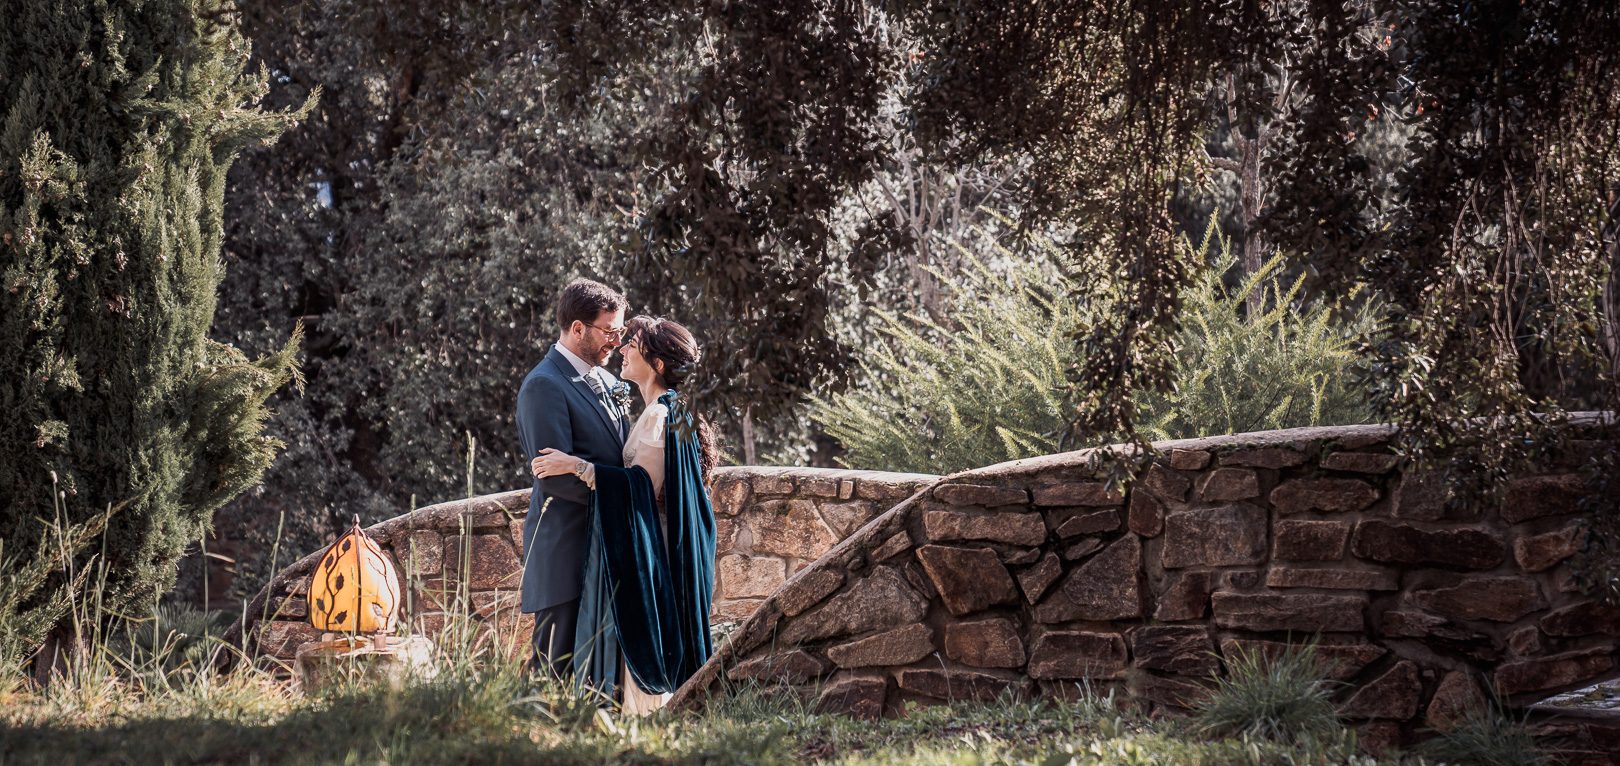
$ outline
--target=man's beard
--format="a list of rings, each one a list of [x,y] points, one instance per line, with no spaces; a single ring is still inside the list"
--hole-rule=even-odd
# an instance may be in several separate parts
[[[603,346],[598,348],[595,361],[597,366],[605,366],[611,358],[613,348],[610,346]]]

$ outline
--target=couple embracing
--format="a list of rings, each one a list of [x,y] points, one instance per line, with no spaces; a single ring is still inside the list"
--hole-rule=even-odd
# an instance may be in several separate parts
[[[535,614],[531,669],[573,679],[576,686],[618,701],[626,712],[645,713],[655,709],[710,656],[709,614],[714,576],[715,523],[706,484],[717,457],[708,424],[693,411],[680,388],[702,356],[690,331],[675,322],[642,315],[625,322],[626,300],[616,291],[592,280],[576,280],[563,290],[555,310],[561,336],[541,362],[523,379],[515,418],[534,483],[525,529],[522,611]],[[630,386],[603,369],[616,350],[621,355],[623,377],[640,392],[641,412],[632,418]]]

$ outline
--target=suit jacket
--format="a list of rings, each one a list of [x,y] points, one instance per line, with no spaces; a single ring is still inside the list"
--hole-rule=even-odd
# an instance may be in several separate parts
[[[516,418],[526,466],[543,448],[553,448],[593,463],[620,467],[628,417],[610,399],[607,408],[555,345],[525,378],[518,393]],[[522,612],[535,612],[580,597],[587,542],[590,489],[572,474],[535,479],[530,472],[533,493],[524,526],[524,566],[521,599]],[[607,374],[610,384],[618,381]]]

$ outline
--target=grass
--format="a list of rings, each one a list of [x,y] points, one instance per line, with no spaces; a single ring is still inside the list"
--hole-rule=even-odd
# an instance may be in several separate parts
[[[558,685],[532,685],[516,663],[467,641],[446,640],[435,677],[409,679],[398,687],[376,682],[345,683],[309,696],[298,695],[267,661],[241,663],[221,671],[214,662],[230,649],[209,636],[171,635],[163,625],[142,623],[137,631],[152,629],[158,650],[136,649],[121,641],[106,641],[79,654],[66,673],[44,687],[24,683],[0,696],[0,764],[310,763],[315,764],[759,764],[1032,764],[1378,764],[1354,753],[1353,739],[1340,727],[1337,736],[1266,736],[1287,727],[1235,729],[1214,737],[1199,720],[1150,719],[1108,697],[1082,696],[1076,701],[1002,699],[987,703],[908,707],[900,718],[871,722],[815,712],[810,702],[776,688],[748,686],[733,689],[701,713],[662,712],[647,718],[627,718],[582,702]]]

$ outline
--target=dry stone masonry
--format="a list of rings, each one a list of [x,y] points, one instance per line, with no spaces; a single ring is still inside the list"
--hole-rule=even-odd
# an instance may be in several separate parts
[[[755,680],[792,685],[823,708],[866,717],[898,713],[905,703],[991,698],[1004,694],[1063,695],[1112,689],[1144,706],[1172,713],[1194,706],[1234,652],[1274,655],[1291,644],[1313,642],[1329,676],[1343,684],[1338,703],[1370,749],[1406,746],[1469,715],[1493,693],[1513,707],[1619,675],[1620,612],[1579,595],[1564,564],[1585,541],[1577,506],[1583,490],[1575,456],[1510,482],[1500,506],[1448,503],[1446,486],[1435,476],[1404,473],[1387,447],[1388,426],[1301,429],[1170,443],[1127,493],[1096,480],[1089,451],[1020,461],[950,476],[877,517],[745,611],[753,613],[677,697],[676,704],[695,704],[728,681]],[[1568,759],[1604,764],[1620,747],[1614,728],[1563,718],[1551,730]]]
[[[1574,455],[1510,481],[1499,505],[1448,503],[1447,485],[1434,475],[1407,473],[1388,449],[1390,427],[1354,425],[1161,443],[1159,456],[1127,492],[1097,480],[1091,450],[1019,461],[945,477],[822,469],[722,468],[712,482],[719,535],[713,620],[731,633],[711,661],[677,694],[673,704],[696,704],[731,681],[779,684],[826,708],[865,717],[899,713],[907,703],[1113,691],[1151,710],[1173,713],[1194,707],[1236,652],[1274,656],[1292,644],[1313,643],[1329,677],[1342,684],[1337,703],[1371,750],[1404,745],[1461,721],[1493,695],[1516,707],[1620,675],[1620,612],[1578,594],[1566,563],[1586,542],[1578,507],[1584,488]],[[415,631],[438,637],[449,621],[467,628],[461,635],[522,655],[531,622],[516,609],[526,489],[423,508],[370,528],[408,582],[407,618]],[[316,635],[305,620],[304,583],[318,553],[279,573],[247,612],[268,617],[245,626],[258,650],[284,659]],[[1611,721],[1566,716],[1536,724],[1568,763],[1620,763],[1620,728]]]
[[[939,478],[931,475],[842,470],[732,467],[717,469],[711,486],[717,523],[717,582],[712,619],[724,627],[745,618],[781,585],[871,519]],[[408,585],[404,615],[414,632],[442,639],[448,622],[461,629],[452,639],[484,644],[494,642],[512,657],[525,652],[532,620],[519,612],[518,593],[522,567],[522,530],[529,503],[528,489],[428,506],[370,527],[367,532],[383,547]],[[258,651],[291,663],[298,645],[320,637],[307,620],[306,582],[319,557],[318,551],[279,572],[246,612],[258,618],[247,627]]]

